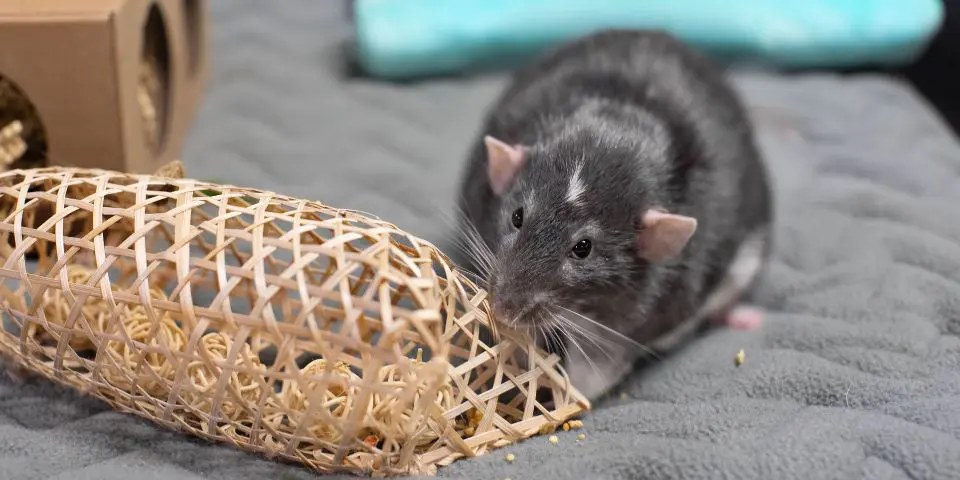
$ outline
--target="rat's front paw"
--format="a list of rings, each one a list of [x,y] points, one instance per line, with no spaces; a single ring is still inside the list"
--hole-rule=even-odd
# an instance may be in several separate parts
[[[721,317],[715,319],[715,322],[737,330],[744,330],[746,331],[755,330],[761,327],[763,322],[763,311],[753,307],[739,306],[734,308]]]

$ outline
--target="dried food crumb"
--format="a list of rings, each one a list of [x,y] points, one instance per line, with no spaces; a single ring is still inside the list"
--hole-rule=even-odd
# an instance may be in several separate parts
[[[744,363],[745,359],[745,352],[742,348],[736,355],[734,360],[737,367],[741,366]]]

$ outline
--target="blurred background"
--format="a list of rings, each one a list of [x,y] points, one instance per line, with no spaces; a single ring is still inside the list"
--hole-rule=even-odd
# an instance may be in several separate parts
[[[554,46],[590,31],[608,27],[665,29],[735,70],[776,72],[788,76],[815,73],[843,76],[869,72],[904,79],[925,95],[937,112],[956,124],[959,101],[950,86],[956,85],[957,3],[936,0],[870,1],[864,0],[783,2],[690,0],[667,2],[635,2],[627,0],[567,1],[457,0],[339,0],[270,6],[252,1],[214,1],[210,2],[211,81],[182,155],[191,175],[243,185],[260,186],[378,214],[433,240],[442,236],[435,214],[447,209],[455,194],[453,185],[487,106],[501,89],[511,68]]]
[[[590,413],[586,443],[563,439],[558,447],[536,439],[510,448],[520,460],[508,466],[498,454],[459,461],[439,473],[448,478],[754,478],[956,478],[960,468],[960,225],[956,215],[960,194],[960,1],[954,0],[282,0],[0,0],[0,161],[8,166],[71,165],[150,173],[169,160],[183,159],[188,177],[263,189],[370,213],[446,248],[459,176],[487,109],[508,81],[511,69],[560,43],[604,27],[666,29],[725,65],[755,124],[759,144],[772,173],[778,222],[774,259],[754,298],[770,315],[760,333],[713,332],[672,358],[628,378],[616,396]],[[168,434],[47,384],[13,385],[0,374],[0,479],[315,478],[312,473]],[[730,359],[745,348],[748,362],[737,369]]]
[[[935,0],[815,0],[767,1],[675,0],[666,3],[627,0],[336,0],[267,4],[250,0],[87,0],[80,2],[10,0],[0,5],[0,128],[10,124],[7,134],[25,139],[23,149],[14,143],[0,159],[19,167],[40,162],[148,173],[176,157],[185,161],[189,177],[267,189],[378,214],[433,240],[442,237],[436,214],[450,212],[456,181],[485,111],[513,69],[565,41],[604,28],[648,28],[668,31],[735,72],[765,72],[783,79],[819,74],[838,77],[871,74],[910,84],[952,128],[960,127],[960,101],[957,94],[958,2]],[[786,120],[758,93],[747,93],[747,103],[761,103],[756,110]]]

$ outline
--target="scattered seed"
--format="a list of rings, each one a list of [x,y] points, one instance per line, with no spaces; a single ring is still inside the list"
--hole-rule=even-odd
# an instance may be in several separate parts
[[[548,441],[552,444],[558,444],[559,440],[557,436],[555,435],[551,435],[548,439]]]
[[[567,423],[569,423],[569,427],[573,429],[579,429],[583,427],[583,421],[581,420],[572,420]]]
[[[585,434],[583,433],[579,433],[577,436],[577,440],[580,441],[586,440],[585,439]]]
[[[738,367],[742,365],[744,363],[745,359],[745,353],[743,349],[741,349],[737,354],[735,357],[734,361],[736,366]]]
[[[571,427],[569,422],[564,422],[562,426],[562,430],[565,432],[569,431]]]
[[[475,428],[471,426],[468,427],[464,429],[464,434],[467,436],[473,436],[475,432]]]
[[[539,430],[539,434],[543,435],[555,432],[557,427],[556,424],[552,423],[546,423],[548,424],[544,424]]]
[[[475,408],[469,413],[469,422],[474,425],[478,425],[482,421],[483,417],[483,412]]]
[[[505,458],[508,463],[512,463],[514,462],[516,457],[515,456],[513,453],[508,453]]]

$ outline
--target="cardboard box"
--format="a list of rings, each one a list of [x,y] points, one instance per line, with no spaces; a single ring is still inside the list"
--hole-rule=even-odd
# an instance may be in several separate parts
[[[38,114],[45,141],[49,165],[102,168],[137,173],[150,173],[163,164],[179,157],[183,142],[197,110],[208,76],[207,0],[1,0],[0,5],[0,76],[13,83],[32,104]],[[150,100],[147,109],[155,112],[157,136],[151,136],[141,108],[144,94]],[[148,82],[141,81],[143,58],[152,58],[156,73]]]

